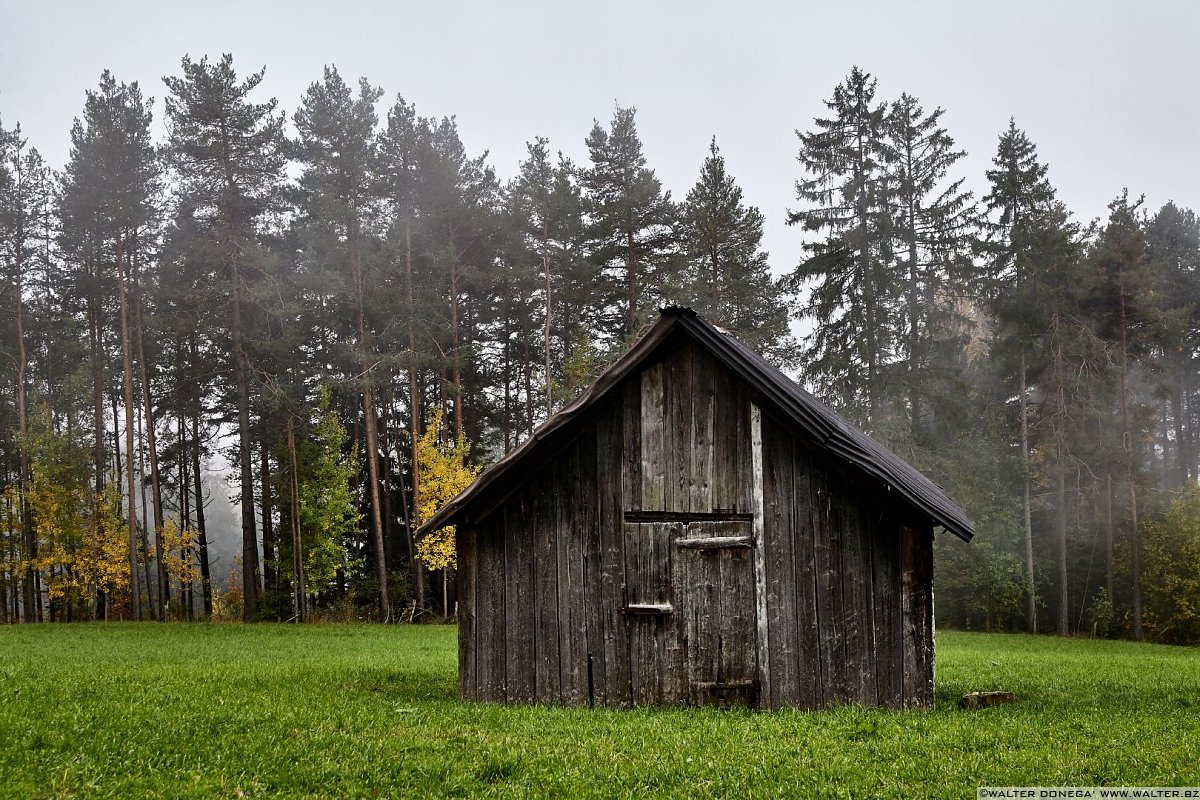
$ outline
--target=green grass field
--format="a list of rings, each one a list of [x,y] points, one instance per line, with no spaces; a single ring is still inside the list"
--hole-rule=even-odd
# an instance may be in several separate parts
[[[455,628],[430,626],[106,625],[0,627],[0,797],[474,796],[639,797],[652,795],[762,797],[973,797],[976,785],[1200,785],[1200,650],[1123,643],[942,632],[938,636],[938,705],[933,712],[882,712],[848,707],[809,713],[688,710],[599,711],[461,704],[456,699]],[[1015,705],[970,712],[957,711],[956,700],[964,691],[1006,689],[1020,693]]]

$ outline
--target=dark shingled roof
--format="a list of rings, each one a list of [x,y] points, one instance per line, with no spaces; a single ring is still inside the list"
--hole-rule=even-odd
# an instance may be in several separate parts
[[[658,352],[679,342],[681,336],[698,344],[758,393],[765,405],[803,430],[809,444],[857,472],[876,480],[912,508],[966,542],[974,536],[974,527],[962,509],[928,478],[830,409],[757,353],[687,308],[670,307],[662,310],[660,319],[571,404],[552,416],[521,445],[483,473],[417,531],[418,537],[444,526],[482,518],[519,485],[503,478],[521,474],[518,464],[551,456],[571,440],[577,426],[573,424],[625,378]]]

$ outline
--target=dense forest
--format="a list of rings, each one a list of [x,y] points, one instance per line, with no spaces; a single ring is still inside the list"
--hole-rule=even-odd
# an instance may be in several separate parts
[[[663,188],[642,152],[633,108],[618,107],[577,145],[534,137],[510,178],[499,177],[485,154],[466,153],[453,117],[428,117],[364,79],[350,84],[330,66],[288,115],[227,57],[182,61],[159,110],[138,85],[104,73],[72,127],[69,162],[56,170],[8,120],[0,120],[0,343],[6,375],[0,396],[0,621],[221,618],[422,620],[454,613],[452,538],[413,539],[413,530],[485,465],[515,447],[624,349],[666,304],[688,305],[780,364],[831,405],[942,484],[978,525],[973,544],[938,537],[938,620],[953,626],[1200,641],[1200,362],[1200,221],[1185,207],[1146,208],[1134,191],[1115,188],[1107,219],[1080,222],[1060,200],[1032,139],[1013,122],[1000,133],[983,197],[965,191],[961,149],[942,124],[943,110],[909,95],[877,98],[873,76],[855,67],[825,101],[828,112],[797,131],[796,204],[785,213],[806,248],[803,263],[772,268],[762,245],[764,213],[745,200],[715,141],[680,200]],[[214,569],[206,514],[231,499],[240,513],[241,553],[232,582]],[[229,467],[232,498],[206,476]],[[151,136],[156,112],[165,119],[166,139]]]

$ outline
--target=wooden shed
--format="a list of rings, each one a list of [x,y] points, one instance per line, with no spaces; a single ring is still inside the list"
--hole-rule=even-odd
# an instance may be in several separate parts
[[[932,706],[934,673],[932,542],[935,525],[967,541],[974,531],[964,513],[931,481],[840,417],[750,349],[688,309],[671,308],[573,404],[552,417],[517,449],[488,469],[420,531],[457,525],[459,605],[459,677],[463,699],[508,703],[538,702],[619,707],[676,704],[811,708],[841,703],[895,707]]]

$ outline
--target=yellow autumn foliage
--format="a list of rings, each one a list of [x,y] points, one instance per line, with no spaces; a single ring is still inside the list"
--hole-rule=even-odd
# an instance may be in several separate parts
[[[478,467],[468,465],[469,446],[462,435],[450,442],[442,442],[443,415],[440,410],[431,417],[417,443],[417,470],[420,492],[418,511],[419,522],[423,523],[431,518],[449,501],[473,482],[479,471]],[[416,543],[417,555],[430,569],[447,569],[456,567],[455,530],[452,525],[424,536]]]
[[[164,524],[162,532],[163,542],[163,565],[168,577],[182,585],[190,585],[199,580],[200,574],[194,557],[195,545],[198,535],[191,527],[180,529],[174,520],[167,520]]]
[[[20,570],[27,564],[40,572],[50,601],[85,602],[99,590],[113,600],[128,593],[130,576],[127,531],[121,516],[121,502],[113,481],[98,495],[93,487],[88,472],[88,453],[76,442],[56,431],[40,416],[34,416],[31,433],[24,442],[29,458],[29,478],[25,486],[24,505],[14,485],[7,488],[9,498],[5,504],[14,527],[23,525],[22,509],[27,507],[37,547],[35,557],[23,556]]]

